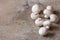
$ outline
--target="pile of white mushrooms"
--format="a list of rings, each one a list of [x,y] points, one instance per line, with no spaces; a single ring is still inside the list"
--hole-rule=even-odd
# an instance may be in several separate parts
[[[47,34],[48,33],[48,29],[49,29],[52,23],[57,23],[59,19],[58,20],[57,14],[56,16],[53,12],[53,7],[49,5],[44,9],[42,14],[45,16],[43,16],[44,18],[39,17],[42,16],[38,13],[40,13],[42,9],[40,8],[38,4],[36,4],[32,6],[32,8],[31,19],[35,20],[35,25],[40,27],[39,32],[40,35],[43,36]],[[43,26],[43,27],[42,28],[42,26]]]

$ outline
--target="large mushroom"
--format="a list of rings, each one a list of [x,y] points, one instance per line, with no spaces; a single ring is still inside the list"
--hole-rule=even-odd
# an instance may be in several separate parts
[[[32,12],[35,13],[39,13],[41,10],[38,4],[36,4],[32,6]]]
[[[48,33],[48,29],[44,26],[45,27],[41,27],[38,32],[39,32],[40,36],[43,36],[47,34]]]

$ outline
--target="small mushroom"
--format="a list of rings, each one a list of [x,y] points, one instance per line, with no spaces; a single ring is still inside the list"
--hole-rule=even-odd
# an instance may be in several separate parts
[[[49,15],[53,13],[49,10],[47,9],[46,8],[43,12],[43,14],[49,16],[47,17],[51,16]]]
[[[48,32],[47,33],[48,29],[45,27],[41,27],[39,30],[40,37],[41,36],[43,36],[47,34]]]
[[[43,22],[43,26],[50,26],[51,24],[50,20],[47,20]]]
[[[38,4],[36,4],[32,6],[32,12],[35,13],[39,13],[41,10]]]
[[[51,27],[49,26],[45,26],[46,29],[49,29]]]
[[[43,22],[44,21],[40,18],[36,19],[35,22],[36,26],[42,26]]]
[[[33,20],[34,18],[34,20],[38,18],[39,16],[39,14],[34,13],[30,13],[32,14],[30,15]]]
[[[51,11],[53,10],[52,6],[50,5],[49,5],[45,8]]]
[[[50,17],[50,21],[53,22],[58,22],[58,18],[55,14],[51,14]]]
[[[45,15],[44,14],[44,18],[49,18],[49,16]]]

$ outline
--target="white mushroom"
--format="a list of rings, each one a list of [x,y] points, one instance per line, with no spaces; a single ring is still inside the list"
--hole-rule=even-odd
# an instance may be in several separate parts
[[[50,20],[47,20],[43,22],[43,26],[50,26],[51,24]]]
[[[32,6],[32,12],[35,13],[39,13],[41,9],[40,8],[38,4],[36,4]]]
[[[53,22],[58,22],[58,18],[55,14],[51,14],[50,17],[50,21]]]
[[[50,10],[46,9],[43,11],[44,16],[45,15],[50,16],[51,13],[52,15],[52,12]]]
[[[40,37],[41,36],[43,36],[47,34],[47,30],[49,30],[44,27],[41,27],[39,30]]]
[[[38,18],[39,16],[39,14],[34,13],[30,13],[32,14],[30,15],[33,20],[34,18],[34,20]]]
[[[45,8],[51,11],[53,10],[52,6],[50,5],[49,5]]]
[[[40,18],[36,19],[35,22],[36,26],[42,26],[43,22],[44,21]]]

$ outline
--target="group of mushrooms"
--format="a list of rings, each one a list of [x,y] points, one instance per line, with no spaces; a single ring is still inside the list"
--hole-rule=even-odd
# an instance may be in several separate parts
[[[50,29],[51,25],[51,24],[56,23],[60,20],[59,19],[57,15],[53,13],[53,7],[50,5],[48,5],[45,9],[44,7],[43,12],[41,8],[38,4],[34,4],[32,7],[32,12],[30,16],[31,16],[31,19],[35,20],[35,25],[40,27],[39,31],[38,31],[41,36],[43,36],[47,34],[48,33],[48,29]],[[40,12],[42,11],[42,13],[43,17],[42,18],[40,14],[42,14]]]

